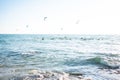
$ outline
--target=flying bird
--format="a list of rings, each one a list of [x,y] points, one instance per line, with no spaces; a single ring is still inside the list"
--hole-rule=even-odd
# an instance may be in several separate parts
[[[77,19],[76,24],[79,24],[80,20],[78,20]]]
[[[61,28],[61,32],[63,29],[64,28]]]
[[[26,28],[28,28],[28,25],[26,25]]]
[[[47,17],[44,17],[44,21],[46,21]]]

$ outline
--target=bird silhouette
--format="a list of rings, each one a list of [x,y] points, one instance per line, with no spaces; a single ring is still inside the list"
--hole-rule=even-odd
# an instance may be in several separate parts
[[[28,25],[26,25],[26,28],[28,28]]]
[[[47,17],[44,17],[44,21],[46,21]]]

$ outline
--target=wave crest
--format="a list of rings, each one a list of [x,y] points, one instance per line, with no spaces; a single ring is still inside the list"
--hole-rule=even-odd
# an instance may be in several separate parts
[[[87,59],[87,61],[91,61],[90,62],[102,65],[107,66],[109,68],[115,69],[120,67],[120,63],[119,59],[114,58],[110,58],[98,57],[98,56],[93,58]]]

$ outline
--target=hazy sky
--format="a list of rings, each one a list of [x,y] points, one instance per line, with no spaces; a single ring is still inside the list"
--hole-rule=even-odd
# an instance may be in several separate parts
[[[25,34],[23,33],[32,34],[36,34],[34,33],[41,34],[120,34],[120,0],[0,0],[0,33],[20,33]]]

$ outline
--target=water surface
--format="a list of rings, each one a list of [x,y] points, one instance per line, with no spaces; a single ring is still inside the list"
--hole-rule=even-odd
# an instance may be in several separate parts
[[[69,72],[79,72],[83,74],[86,76],[90,77],[95,80],[119,80],[120,74],[112,74],[115,72],[120,71],[119,67],[120,61],[120,36],[118,35],[46,35],[28,34],[30,35],[24,34],[0,34],[0,78],[7,76],[16,75],[22,75],[26,74],[31,70],[37,69],[38,70],[46,70],[51,71],[53,70]],[[107,61],[111,61],[106,63],[103,62],[107,60]],[[110,62],[116,63],[115,64],[111,64]]]

